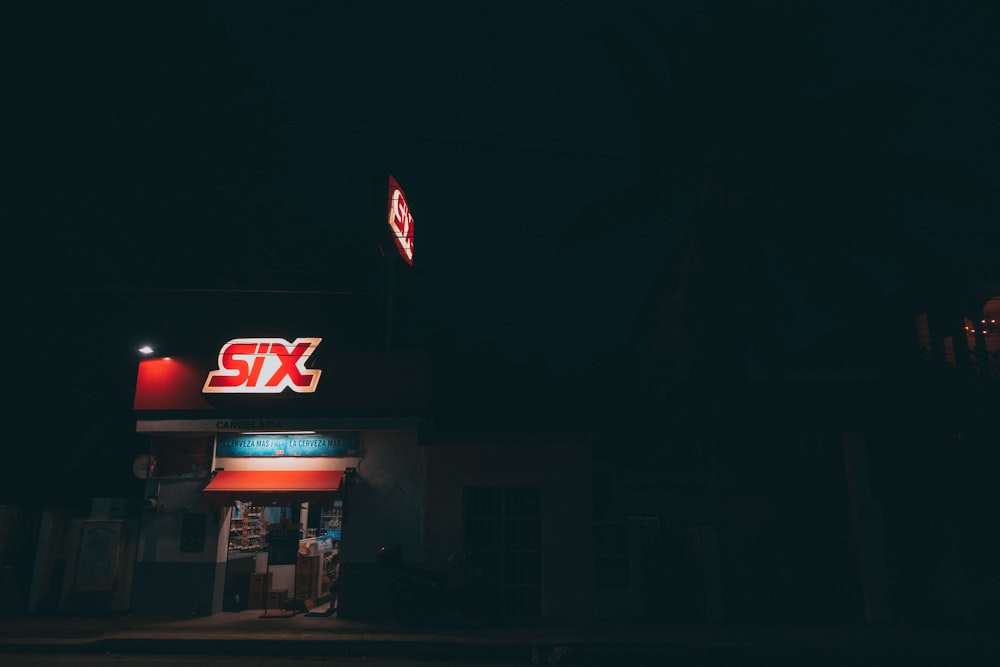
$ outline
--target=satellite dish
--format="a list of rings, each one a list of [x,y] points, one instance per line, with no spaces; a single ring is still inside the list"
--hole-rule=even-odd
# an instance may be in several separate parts
[[[140,479],[149,479],[150,475],[150,456],[147,454],[139,454],[136,458],[133,465],[133,472],[136,477]]]

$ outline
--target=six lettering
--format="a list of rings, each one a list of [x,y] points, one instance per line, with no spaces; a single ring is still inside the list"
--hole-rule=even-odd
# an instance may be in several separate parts
[[[221,348],[218,361],[218,370],[209,371],[202,393],[279,393],[287,388],[300,393],[310,393],[315,392],[322,370],[305,368],[306,361],[323,338],[298,338],[293,342],[278,338],[231,339]]]

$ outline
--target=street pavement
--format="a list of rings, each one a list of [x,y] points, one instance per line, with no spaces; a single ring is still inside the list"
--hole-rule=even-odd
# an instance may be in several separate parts
[[[287,656],[365,656],[465,662],[502,661],[514,664],[716,664],[973,665],[1000,664],[1000,633],[997,629],[873,627],[864,625],[833,627],[793,627],[671,624],[644,622],[604,622],[510,624],[501,628],[464,625],[457,619],[426,624],[417,629],[404,629],[392,621],[372,622],[299,614],[286,618],[262,618],[260,610],[243,610],[204,617],[86,616],[50,616],[0,617],[0,656],[35,652]]]

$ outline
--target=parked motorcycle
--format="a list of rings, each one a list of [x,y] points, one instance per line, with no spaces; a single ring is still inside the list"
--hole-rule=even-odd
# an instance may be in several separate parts
[[[392,589],[392,614],[400,624],[407,626],[417,626],[432,617],[454,616],[463,620],[494,625],[500,623],[504,616],[504,606],[499,587],[487,581],[482,568],[471,553],[449,558],[449,570],[444,572],[403,564],[400,545],[380,546],[376,555],[380,565],[396,574]]]

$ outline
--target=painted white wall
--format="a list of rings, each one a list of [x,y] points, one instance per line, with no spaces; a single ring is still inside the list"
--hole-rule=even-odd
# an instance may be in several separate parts
[[[343,470],[349,467],[357,467],[360,457],[220,457],[215,459],[215,468],[230,471],[277,471],[300,470]]]
[[[295,564],[265,565],[266,566],[256,570],[260,572],[269,571],[272,577],[272,590],[286,590],[288,598],[294,598],[295,594]]]
[[[138,556],[139,562],[180,563],[216,563],[225,561],[228,541],[228,517],[225,511],[206,506],[200,492],[207,480],[203,478],[182,478],[178,479],[163,479],[148,483],[147,495],[158,496],[157,510],[142,512]],[[182,520],[185,512],[205,513],[208,517],[206,521],[204,547],[201,552],[181,552],[180,547]]]

